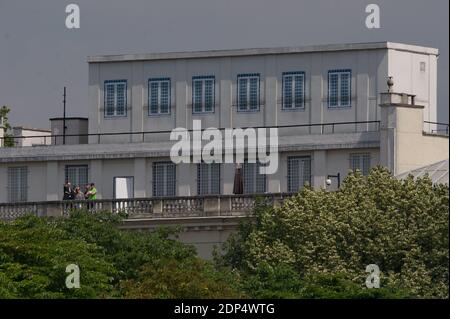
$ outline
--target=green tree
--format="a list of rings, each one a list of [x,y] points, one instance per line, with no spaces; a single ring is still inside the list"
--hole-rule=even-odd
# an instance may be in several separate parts
[[[305,188],[295,196],[285,201],[281,207],[259,207],[256,211],[256,221],[242,226],[240,232],[230,238],[224,247],[225,255],[216,258],[220,265],[234,267],[247,274],[259,274],[262,264],[279,269],[280,265],[291,268],[299,275],[299,279],[305,286],[311,278],[320,278],[325,275],[340,284],[350,281],[362,288],[368,274],[365,271],[367,264],[377,264],[381,271],[381,286],[395,295],[395,291],[407,291],[406,295],[429,298],[448,298],[449,255],[448,244],[449,237],[448,226],[449,211],[448,200],[448,187],[444,185],[433,185],[428,177],[416,179],[397,180],[385,169],[377,167],[366,178],[358,172],[348,175],[340,190],[333,192]]]
[[[236,297],[241,296],[232,273],[216,271],[211,262],[202,261],[197,255],[194,248],[183,244],[176,239],[177,231],[172,229],[159,229],[153,232],[147,231],[127,231],[119,229],[124,216],[107,213],[92,214],[85,211],[73,211],[68,218],[40,218],[33,216],[27,216],[11,222],[0,223],[0,298],[190,298],[203,298]],[[68,264],[77,264],[80,269],[80,289],[67,289],[65,282],[67,274],[65,270]]]
[[[4,147],[12,147],[15,145],[13,136],[8,132],[11,130],[11,125],[9,124],[8,117],[10,110],[11,109],[6,106],[2,106],[0,109],[0,118],[3,118],[3,125],[4,135],[3,137]]]
[[[10,223],[0,223],[0,298],[101,298],[110,294],[113,288],[112,280],[118,274],[112,264],[105,260],[105,254],[98,246],[89,244],[84,241],[69,239],[67,235],[63,230],[53,227],[46,220],[33,216],[29,216]],[[68,289],[65,284],[67,275],[66,267],[71,264],[76,264],[80,269],[80,289]]]
[[[198,258],[190,258],[180,259],[157,259],[143,266],[137,279],[126,280],[121,282],[121,288],[123,293],[126,298],[140,299],[145,298],[171,299],[226,298],[239,298],[243,296],[236,286],[231,285],[226,276],[215,270],[211,264]]]

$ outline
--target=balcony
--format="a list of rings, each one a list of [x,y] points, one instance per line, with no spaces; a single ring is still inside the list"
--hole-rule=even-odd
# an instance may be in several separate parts
[[[85,140],[89,139],[90,144],[117,144],[133,142],[136,143],[161,142],[165,142],[169,141],[172,130],[161,130],[157,131],[125,132],[111,132],[83,134],[55,134],[44,136],[40,135],[32,136],[12,136],[9,138],[14,140],[16,147],[20,145],[26,145],[25,141],[30,140],[34,140],[35,147],[43,146],[44,147],[62,145],[61,140],[67,138],[76,138]],[[277,128],[279,132],[279,137],[287,136],[324,135],[343,133],[356,133],[379,132],[380,128],[380,121],[349,121],[347,122],[338,122],[320,123],[267,126],[255,126],[249,128],[257,129],[261,128],[264,129]],[[218,128],[222,133],[227,128]],[[78,145],[85,145],[85,143],[81,143]],[[188,132],[193,132],[191,128]],[[0,141],[5,138],[0,137]],[[248,127],[242,127],[243,130]],[[201,129],[202,132],[207,129]]]
[[[229,195],[177,197],[161,197],[126,199],[111,199],[87,201],[58,201],[15,203],[0,203],[0,220],[9,221],[29,214],[41,217],[59,217],[68,216],[72,211],[81,210],[86,210],[93,213],[100,212],[108,212],[113,214],[122,213],[126,214],[127,219],[167,219],[209,217],[245,217],[251,215],[257,198],[270,205],[280,205],[284,200],[293,195],[288,193],[273,194]]]

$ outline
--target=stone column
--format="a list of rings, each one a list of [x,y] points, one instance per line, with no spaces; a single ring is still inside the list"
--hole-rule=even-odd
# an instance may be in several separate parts
[[[48,161],[46,164],[46,201],[53,201],[62,200],[63,190],[63,183],[66,181],[58,179],[58,162],[54,161]]]
[[[312,185],[315,189],[319,189],[323,187],[325,187],[325,182],[327,175],[327,151],[325,150],[317,150],[319,151],[314,151],[312,165],[313,165],[312,170]],[[333,174],[335,174],[334,171]]]
[[[144,158],[135,158],[134,161],[134,197],[139,198],[143,198],[147,197],[146,184],[147,186],[147,172],[146,159]]]
[[[97,190],[97,199],[102,199],[102,196],[104,188],[104,183],[108,183],[106,182],[112,183],[112,181],[104,181],[103,178],[103,164],[102,160],[91,160],[90,163],[89,168],[90,166],[90,171],[89,182],[91,182],[95,183]]]

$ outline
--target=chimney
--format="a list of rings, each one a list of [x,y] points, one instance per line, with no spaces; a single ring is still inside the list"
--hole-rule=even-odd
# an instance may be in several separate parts
[[[380,164],[390,169],[391,173],[395,175],[443,160],[448,158],[448,137],[437,136],[424,133],[424,106],[415,104],[415,95],[392,92],[392,85],[388,88],[391,92],[381,93],[380,116],[381,114],[380,133]]]

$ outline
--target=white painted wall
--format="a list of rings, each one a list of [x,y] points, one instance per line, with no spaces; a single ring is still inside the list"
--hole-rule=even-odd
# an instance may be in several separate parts
[[[96,184],[98,199],[112,199],[114,195],[113,188],[114,177],[134,177],[134,197],[152,197],[153,192],[152,167],[154,162],[169,161],[169,158],[157,158],[116,159],[83,161],[66,161],[30,162],[9,164],[5,163],[0,165],[0,202],[7,202],[7,168],[17,166],[28,166],[28,201],[61,200],[63,195],[63,187],[65,180],[65,165],[88,165],[88,181]],[[292,156],[311,156],[311,162],[312,185],[317,188],[325,187],[325,179],[328,174],[334,175],[339,172],[344,180],[349,170],[349,157],[351,153],[370,153],[372,166],[379,164],[379,149],[345,149],[343,150],[329,150],[305,152],[284,152],[280,154],[278,171],[274,174],[267,177],[267,190],[272,193],[287,192],[287,157]],[[176,196],[197,196],[197,164],[178,164],[176,168],[176,178],[177,182],[176,191]],[[221,164],[221,194],[232,194],[235,169],[234,164]],[[330,189],[334,189],[333,185]]]

